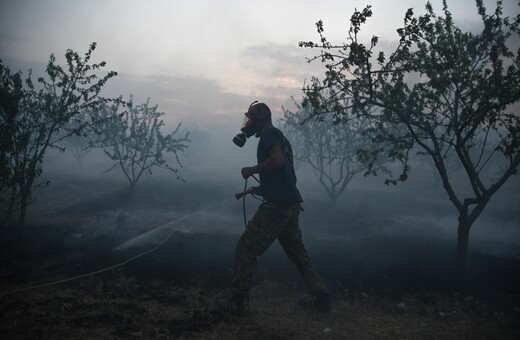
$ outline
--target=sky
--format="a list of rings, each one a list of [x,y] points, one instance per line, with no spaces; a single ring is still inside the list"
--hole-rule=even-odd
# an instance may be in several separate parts
[[[14,70],[32,68],[40,71],[52,52],[61,61],[67,48],[83,54],[92,42],[98,42],[93,61],[107,61],[106,70],[118,71],[119,75],[110,81],[105,90],[112,96],[135,96],[135,101],[143,102],[149,97],[165,114],[165,121],[171,124],[181,121],[194,125],[236,124],[238,129],[242,121],[242,115],[253,100],[267,102],[275,116],[280,115],[283,108],[294,109],[292,98],[300,101],[304,82],[314,76],[322,76],[323,68],[319,62],[307,63],[306,59],[319,50],[308,50],[298,47],[298,41],[318,40],[315,24],[319,19],[324,21],[327,36],[334,42],[344,42],[348,27],[348,21],[355,8],[359,10],[368,5],[372,5],[373,15],[364,29],[366,36],[379,35],[382,46],[390,46],[397,38],[396,31],[409,7],[419,14],[424,13],[425,0],[340,0],[311,1],[307,0],[219,0],[152,0],[148,1],[126,0],[0,0],[0,58]],[[471,0],[450,0],[448,5],[459,28],[473,27],[478,20],[475,2]],[[517,0],[504,0],[505,13],[514,16],[518,10]],[[441,13],[443,0],[432,0],[432,4],[437,13]],[[496,1],[485,0],[488,11],[494,10]]]

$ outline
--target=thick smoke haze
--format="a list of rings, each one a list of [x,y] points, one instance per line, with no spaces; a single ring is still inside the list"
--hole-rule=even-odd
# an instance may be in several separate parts
[[[379,172],[377,176],[357,174],[333,203],[311,166],[295,158],[294,166],[303,203],[299,221],[304,244],[314,265],[331,291],[333,312],[324,316],[292,300],[309,295],[301,276],[277,241],[258,259],[251,297],[251,317],[234,323],[216,312],[212,303],[230,292],[238,241],[261,202],[250,195],[238,201],[234,195],[258,184],[252,177],[245,183],[240,169],[257,164],[257,138],[251,136],[241,149],[232,142],[243,124],[244,114],[255,100],[269,105],[274,125],[280,128],[285,109],[295,113],[303,95],[302,87],[311,84],[313,76],[322,79],[326,70],[319,59],[307,62],[321,51],[297,46],[300,41],[319,41],[315,23],[323,19],[325,34],[332,44],[345,44],[349,35],[349,17],[370,4],[374,14],[361,29],[360,39],[368,43],[374,34],[380,38],[375,52],[396,50],[405,12],[412,7],[416,17],[425,13],[426,0],[374,1],[248,1],[234,0],[124,1],[0,0],[0,57],[4,65],[27,76],[31,69],[33,81],[44,75],[50,53],[54,53],[58,64],[65,66],[64,53],[69,48],[83,56],[92,42],[97,42],[91,63],[107,62],[99,73],[118,72],[102,87],[102,97],[131,99],[136,106],[149,100],[162,114],[164,136],[181,124],[175,139],[188,135],[187,148],[175,154],[165,153],[166,162],[176,171],[156,167],[145,173],[132,189],[120,166],[96,146],[79,161],[70,150],[47,149],[22,229],[10,225],[0,231],[0,257],[2,261],[0,314],[7,320],[0,323],[0,333],[9,338],[217,338],[228,339],[359,338],[518,338],[520,309],[519,291],[520,281],[520,175],[516,172],[493,196],[470,230],[467,272],[460,272],[456,262],[458,215],[431,160],[414,149],[410,153],[410,172],[406,181],[386,186],[387,173]],[[456,26],[464,31],[479,32],[482,27],[475,1],[447,1]],[[452,188],[471,197],[472,189],[464,170],[449,150],[445,159]],[[494,180],[508,161],[494,154],[482,176],[486,185]],[[518,14],[518,0],[504,0],[504,14],[513,18]],[[432,0],[434,11],[442,16],[443,0]],[[396,179],[403,168],[394,163],[387,165]],[[489,14],[496,8],[496,0],[483,0]],[[517,115],[520,103],[510,108]]]
[[[365,177],[361,174],[354,178],[345,192],[335,204],[331,204],[316,176],[308,165],[297,162],[296,169],[298,184],[304,200],[305,211],[302,215],[301,222],[303,231],[320,236],[320,232],[327,234],[335,230],[361,229],[367,232],[413,240],[417,238],[434,242],[443,242],[454,247],[456,240],[457,214],[440,183],[438,176],[426,159],[418,158],[413,164],[409,180],[396,186],[384,184],[385,174],[374,177]],[[176,197],[182,201],[181,213],[173,205],[171,210],[159,211],[161,224],[174,220],[182,214],[188,214],[226,199],[232,199],[225,204],[173,225],[149,238],[145,243],[157,242],[170,229],[186,232],[207,232],[239,234],[243,229],[241,202],[234,200],[233,193],[243,191],[244,181],[239,173],[242,167],[255,165],[257,138],[251,137],[243,148],[239,148],[232,143],[232,138],[239,130],[241,119],[226,119],[227,124],[212,126],[185,125],[184,130],[191,132],[189,147],[179,156],[183,167],[179,169],[179,174],[186,182],[178,182],[170,172],[160,169],[154,170],[152,175],[142,179],[137,187],[145,192],[162,185],[175,187],[175,191],[157,194],[168,201]],[[520,236],[518,203],[516,199],[520,184],[518,176],[514,176],[503,189],[496,194],[472,229],[470,244],[471,249],[497,255],[518,257]],[[64,178],[104,182],[111,181],[118,183],[122,187],[126,186],[123,175],[118,169],[106,174],[101,173],[110,167],[111,163],[101,150],[92,150],[79,165],[69,152],[61,153],[53,150],[47,157],[44,166],[44,178],[52,179],[49,191]],[[141,215],[149,208],[136,205],[127,213]],[[247,198],[248,214],[253,214],[258,201]],[[195,188],[200,191],[198,196],[192,196],[189,191]],[[457,187],[457,172],[452,174]],[[149,229],[160,226],[150,222]],[[249,180],[249,186],[255,185],[254,180]],[[174,165],[174,159],[170,156],[169,161]],[[149,223],[144,217],[142,223]],[[203,191],[207,185],[208,193]],[[181,199],[185,194],[186,200]]]

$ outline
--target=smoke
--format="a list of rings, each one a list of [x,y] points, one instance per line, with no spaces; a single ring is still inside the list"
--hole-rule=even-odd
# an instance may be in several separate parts
[[[239,235],[244,228],[242,204],[234,199],[234,193],[243,191],[244,181],[240,174],[241,167],[256,164],[256,139],[251,137],[243,148],[237,148],[231,141],[241,122],[237,120],[237,125],[220,130],[199,129],[204,132],[192,140],[193,150],[187,149],[178,173],[185,181],[177,181],[176,176],[167,170],[155,169],[138,183],[132,198],[128,198],[128,186],[121,172],[102,173],[110,164],[101,150],[96,150],[88,154],[80,165],[68,152],[50,151],[45,161],[43,178],[50,179],[50,187],[35,191],[36,203],[29,209],[34,219],[55,214],[84,214],[97,221],[80,224],[85,231],[77,231],[77,239],[92,237],[86,230],[97,230],[98,235],[103,229],[110,230],[114,248],[123,249],[157,245],[171,232]],[[396,186],[383,185],[384,177],[355,177],[339,200],[333,205],[312,170],[303,163],[296,168],[299,188],[304,200],[300,223],[303,233],[311,245],[333,239],[351,239],[371,237],[385,237],[445,244],[454,249],[456,242],[457,213],[433,171],[412,171],[409,180]],[[519,257],[518,244],[520,238],[518,223],[520,218],[515,200],[520,184],[519,176],[514,176],[493,198],[472,228],[470,235],[470,249],[495,255]],[[246,211],[249,220],[254,213],[258,202],[248,197]]]

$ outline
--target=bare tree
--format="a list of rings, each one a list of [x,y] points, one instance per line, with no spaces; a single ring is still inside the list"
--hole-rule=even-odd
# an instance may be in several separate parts
[[[99,137],[97,144],[103,147],[106,155],[114,162],[113,166],[105,171],[108,172],[119,166],[129,183],[131,195],[135,186],[144,174],[152,175],[152,169],[156,167],[169,170],[176,174],[177,179],[182,179],[178,174],[178,168],[172,166],[166,161],[164,153],[172,153],[175,157],[178,166],[182,167],[178,154],[187,148],[188,138],[188,133],[178,138],[174,137],[179,131],[181,123],[169,134],[163,135],[160,129],[165,125],[161,117],[165,113],[157,111],[158,105],[151,106],[149,98],[145,103],[133,105],[133,96],[130,100],[125,104],[126,110],[120,113],[120,103],[115,103],[110,106],[103,107],[98,113],[98,120],[104,122],[95,127]],[[115,115],[115,119],[104,119]]]

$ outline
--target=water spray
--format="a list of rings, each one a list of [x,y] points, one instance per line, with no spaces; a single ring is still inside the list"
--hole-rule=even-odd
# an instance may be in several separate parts
[[[27,287],[3,293],[0,294],[0,297],[4,297],[16,293],[60,284],[109,271],[116,268],[121,267],[139,258],[155,251],[168,241],[168,240],[173,234],[175,230],[173,228],[170,233],[160,242],[149,250],[138,254],[124,261],[108,267],[95,271],[64,279],[41,284]],[[222,201],[204,208],[162,225],[146,233],[128,241],[119,246],[115,250],[123,249],[135,244],[134,241],[144,235],[172,225],[178,222],[228,202],[231,199],[226,199]]]

